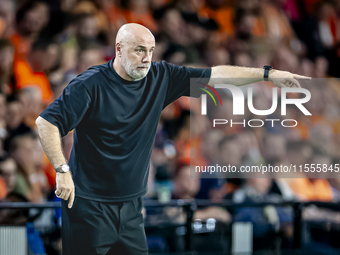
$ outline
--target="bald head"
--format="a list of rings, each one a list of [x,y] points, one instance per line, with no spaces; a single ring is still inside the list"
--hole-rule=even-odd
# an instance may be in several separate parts
[[[154,43],[155,41],[154,37],[150,30],[143,26],[139,24],[133,23],[129,23],[124,25],[123,25],[119,30],[116,37],[116,44],[118,43],[122,44],[129,43],[140,40],[149,41]]]
[[[150,68],[153,51],[155,47],[155,39],[153,35],[150,30],[143,26],[138,24],[133,23],[129,23],[122,26],[119,30],[117,34],[116,41],[116,57],[113,64],[114,68],[119,75],[124,79],[132,81],[137,80],[143,79],[147,74]]]

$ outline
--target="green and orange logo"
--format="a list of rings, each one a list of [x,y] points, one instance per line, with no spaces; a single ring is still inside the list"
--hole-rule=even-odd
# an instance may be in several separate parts
[[[200,82],[199,83],[210,89],[217,97],[222,107],[222,102],[220,97],[216,90],[212,87],[207,84]],[[200,89],[207,93],[213,100],[215,104],[216,107],[217,105],[216,101],[212,93],[208,91],[209,90],[202,88],[198,88]]]

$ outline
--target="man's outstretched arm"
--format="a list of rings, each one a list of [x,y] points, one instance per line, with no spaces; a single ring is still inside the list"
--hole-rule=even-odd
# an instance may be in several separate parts
[[[49,160],[55,169],[61,165],[67,163],[62,151],[60,134],[59,133],[59,129],[55,126],[43,118],[39,116],[36,120],[36,124],[39,137],[43,148]],[[75,195],[75,191],[74,184],[72,178],[71,172],[69,171],[65,173],[57,173],[56,180],[57,185],[55,193],[58,197],[65,200],[69,200],[68,208],[72,207]]]
[[[216,84],[229,84],[239,86],[245,85],[258,82],[263,80],[264,74],[264,69],[260,68],[253,68],[233,66],[221,65],[219,66],[211,67],[211,75],[209,85],[213,86]],[[273,84],[280,88],[283,87],[301,87],[299,83],[296,79],[311,79],[311,77],[302,76],[285,71],[282,71],[273,69],[269,71],[269,80],[273,82]]]

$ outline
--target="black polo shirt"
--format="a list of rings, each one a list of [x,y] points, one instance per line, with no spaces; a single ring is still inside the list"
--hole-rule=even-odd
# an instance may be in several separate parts
[[[72,80],[64,90],[62,95],[47,107],[40,115],[43,118],[59,128],[61,136],[65,136],[70,130],[74,129],[74,143],[69,162],[75,186],[75,192],[76,196],[99,201],[123,201],[130,200],[143,195],[147,192],[147,184],[150,159],[154,137],[161,112],[166,106],[182,96],[190,96],[190,78],[210,78],[211,68],[203,69],[181,67],[164,62],[152,62],[150,69],[146,77],[138,81],[128,81],[120,77],[113,68],[113,59],[105,64],[92,67]]]

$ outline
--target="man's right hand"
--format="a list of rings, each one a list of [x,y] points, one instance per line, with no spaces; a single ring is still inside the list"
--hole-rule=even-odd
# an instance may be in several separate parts
[[[64,173],[59,173],[58,171],[56,178],[56,190],[55,192],[56,196],[64,200],[68,200],[69,198],[68,208],[71,208],[73,204],[75,197],[75,189],[74,184],[71,173],[69,170],[68,172]]]

